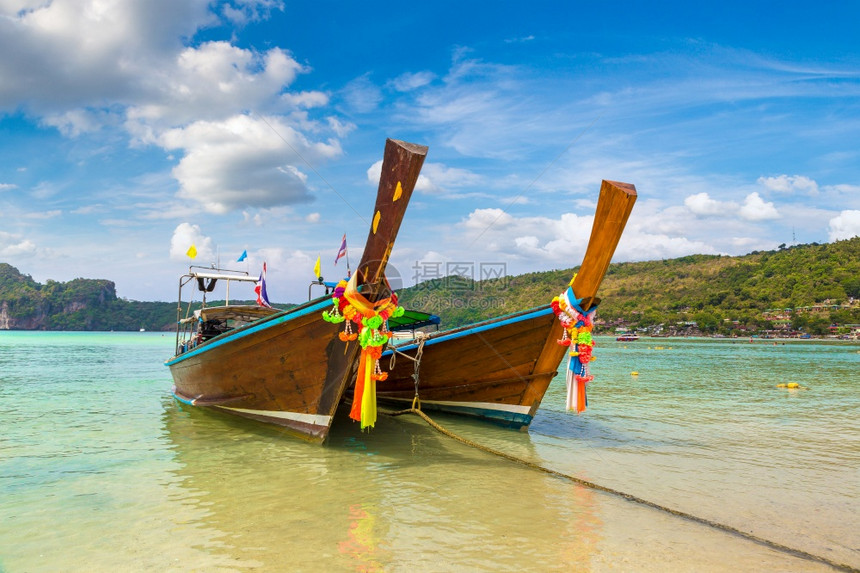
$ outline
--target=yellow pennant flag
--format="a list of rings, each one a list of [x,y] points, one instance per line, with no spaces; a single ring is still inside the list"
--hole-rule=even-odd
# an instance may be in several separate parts
[[[314,266],[314,276],[318,278],[321,276],[320,271],[321,271],[320,266],[321,264],[320,257],[319,254],[316,262]]]
[[[196,258],[197,254],[197,250],[194,244],[192,244],[189,248],[186,253],[187,256],[193,259]]]

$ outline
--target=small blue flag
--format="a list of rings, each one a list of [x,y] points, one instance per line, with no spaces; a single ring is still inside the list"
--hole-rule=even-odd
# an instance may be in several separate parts
[[[240,256],[237,260],[237,262],[241,262],[245,260],[247,257],[247,250],[243,250],[242,254]]]

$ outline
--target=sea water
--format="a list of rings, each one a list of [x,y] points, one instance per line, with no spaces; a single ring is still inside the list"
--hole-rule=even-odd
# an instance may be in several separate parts
[[[56,333],[0,332],[0,572],[74,571],[826,571],[829,567],[477,451],[436,432],[417,416],[381,417],[373,431],[363,433],[340,411],[326,447],[307,444],[272,427],[177,403],[171,396],[171,377],[163,362],[172,352],[174,337],[159,333]],[[860,345],[853,343],[644,338],[627,344],[598,336],[587,412],[577,415],[564,411],[564,381],[556,378],[527,434],[455,417],[433,416],[445,427],[469,439],[553,469],[851,566],[860,568]],[[776,388],[793,381],[803,389]]]

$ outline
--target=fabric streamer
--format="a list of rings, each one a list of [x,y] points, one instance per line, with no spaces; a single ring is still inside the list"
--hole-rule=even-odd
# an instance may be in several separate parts
[[[595,378],[589,373],[589,363],[595,359],[593,355],[594,341],[591,332],[593,328],[593,318],[597,308],[596,304],[586,311],[581,308],[582,299],[577,298],[571,285],[566,291],[553,298],[551,305],[563,328],[562,339],[557,343],[571,348],[566,377],[567,389],[566,408],[580,414],[586,409],[587,405],[586,385]]]
[[[387,379],[388,374],[381,370],[379,362],[383,348],[388,342],[390,333],[387,323],[389,318],[402,316],[405,312],[404,308],[398,306],[396,294],[376,302],[371,302],[357,291],[357,272],[349,281],[343,280],[338,283],[332,295],[333,309],[321,313],[324,320],[335,324],[345,322],[345,329],[338,335],[342,341],[347,342],[357,339],[362,349],[361,351],[350,417],[361,423],[361,429],[374,426],[377,418],[376,395],[376,381]],[[352,330],[353,323],[358,329],[357,333]]]

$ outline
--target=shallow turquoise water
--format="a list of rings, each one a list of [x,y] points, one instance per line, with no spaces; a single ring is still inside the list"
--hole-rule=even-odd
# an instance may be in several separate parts
[[[341,413],[326,447],[313,446],[256,423],[183,406],[170,398],[171,378],[162,362],[172,352],[173,336],[156,333],[0,333],[0,571],[323,571],[489,571],[606,570],[645,571],[828,570],[822,566],[483,454],[439,435],[417,417],[382,418],[372,433],[364,435]],[[555,380],[528,434],[451,417],[437,417],[443,425],[474,440],[576,476],[860,568],[860,345],[665,339],[620,343],[599,337],[587,412],[580,416],[563,412],[564,381]],[[800,382],[807,390],[776,389],[779,382]]]

